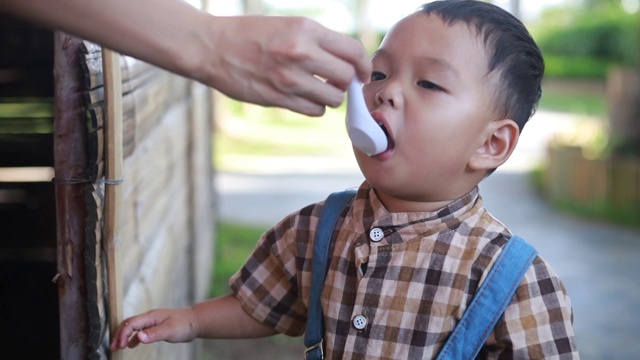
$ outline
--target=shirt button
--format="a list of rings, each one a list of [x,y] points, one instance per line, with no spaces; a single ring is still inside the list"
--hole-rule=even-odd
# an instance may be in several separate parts
[[[358,315],[354,317],[352,321],[353,325],[356,329],[360,330],[364,329],[367,325],[367,320],[365,316],[361,315]]]
[[[377,242],[381,241],[382,240],[384,236],[384,232],[379,228],[374,228],[370,230],[369,236],[372,241]]]

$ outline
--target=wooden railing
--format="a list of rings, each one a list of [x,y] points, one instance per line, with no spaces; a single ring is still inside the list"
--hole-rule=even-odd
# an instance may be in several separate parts
[[[543,184],[547,194],[552,201],[569,205],[590,214],[597,215],[611,215],[628,224],[640,226],[640,159],[631,157],[609,157],[589,158],[585,156],[582,148],[577,146],[568,146],[553,142],[548,148],[549,162],[543,177]]]

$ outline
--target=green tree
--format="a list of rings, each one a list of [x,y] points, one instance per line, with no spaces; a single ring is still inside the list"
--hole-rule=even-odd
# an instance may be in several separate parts
[[[621,6],[621,1],[619,0],[583,0],[584,7],[591,8],[604,7],[617,6]]]

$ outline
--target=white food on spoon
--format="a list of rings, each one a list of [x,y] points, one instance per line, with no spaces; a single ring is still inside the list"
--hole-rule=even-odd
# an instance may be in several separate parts
[[[348,89],[346,124],[348,134],[352,142],[355,147],[369,156],[377,155],[385,151],[388,146],[388,141],[385,133],[382,128],[372,117],[367,108],[362,91],[362,84],[354,79],[351,83]]]

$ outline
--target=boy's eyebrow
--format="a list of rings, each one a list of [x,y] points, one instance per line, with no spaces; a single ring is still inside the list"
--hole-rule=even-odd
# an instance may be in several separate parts
[[[429,65],[433,66],[433,65],[444,68],[447,71],[451,73],[456,77],[460,77],[458,70],[453,67],[453,65],[445,60],[437,58],[426,56],[419,58],[419,62],[423,62],[428,64]]]
[[[460,77],[458,70],[453,67],[450,63],[445,60],[428,56],[423,56],[418,59],[418,62],[425,63],[430,66],[437,66],[443,68],[447,71],[451,73],[456,77]],[[377,56],[381,56],[387,58],[391,57],[390,53],[384,49],[378,49],[371,55],[372,59]]]

